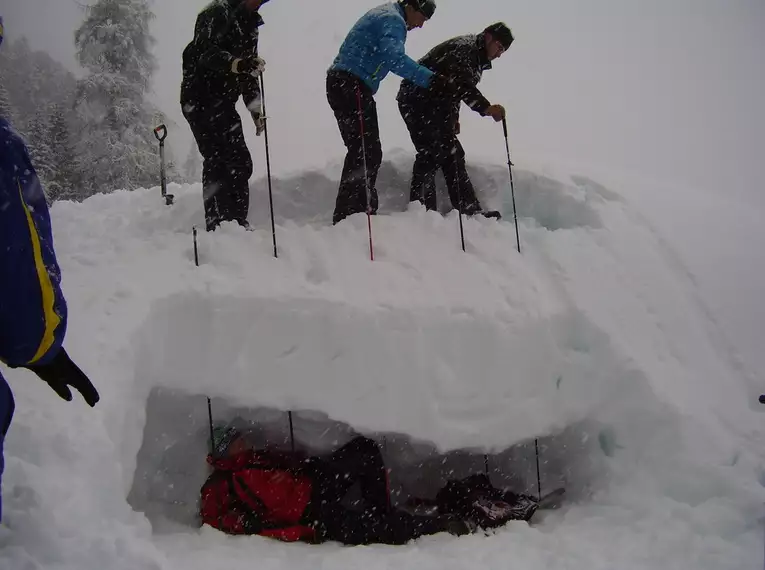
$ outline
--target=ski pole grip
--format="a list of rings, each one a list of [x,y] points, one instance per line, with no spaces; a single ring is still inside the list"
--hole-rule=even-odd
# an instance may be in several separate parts
[[[502,124],[505,138],[509,137],[508,136],[507,124],[506,119],[504,116],[502,119]]]
[[[155,127],[153,131],[155,136],[157,140],[161,142],[164,141],[167,136],[167,129],[165,125],[163,124],[158,125],[160,126]]]

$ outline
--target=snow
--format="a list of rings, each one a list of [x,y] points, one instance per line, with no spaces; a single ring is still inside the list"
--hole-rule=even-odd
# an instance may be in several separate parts
[[[515,171],[523,254],[517,254],[505,170],[492,164],[473,168],[485,204],[502,206],[506,220],[463,219],[467,252],[461,252],[457,217],[406,207],[402,182],[410,166],[401,154],[391,153],[380,178],[381,213],[372,220],[376,261],[369,261],[366,217],[357,215],[335,227],[327,224],[337,165],[275,181],[278,259],[274,255],[263,180],[253,182],[252,233],[227,224],[214,234],[198,233],[200,267],[195,266],[191,226],[204,227],[200,185],[170,186],[176,204],[165,207],[158,188],[93,196],[81,204],[58,202],[51,211],[70,318],[66,349],[100,389],[102,400],[92,411],[80,399],[65,404],[30,373],[4,370],[17,398],[16,416],[7,441],[3,494],[5,520],[0,529],[0,568],[116,569],[205,569],[257,564],[259,568],[460,567],[744,569],[762,565],[762,505],[765,500],[762,416],[749,407],[749,387],[689,273],[660,234],[621,195],[582,176],[558,177]],[[490,453],[492,476],[528,488],[537,484],[529,442],[540,441],[542,487],[564,483],[570,491],[568,504],[527,524],[516,522],[490,536],[428,536],[402,548],[288,545],[256,537],[232,538],[208,528],[184,527],[205,474],[204,457],[208,427],[205,395],[211,397],[216,420],[263,418],[286,429],[285,411],[293,410],[298,444],[331,447],[356,431],[383,437],[392,464],[410,467],[392,475],[403,482],[416,468],[442,456],[458,465]]]

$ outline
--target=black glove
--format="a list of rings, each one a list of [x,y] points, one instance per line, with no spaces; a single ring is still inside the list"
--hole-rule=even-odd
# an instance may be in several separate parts
[[[235,60],[231,70],[240,74],[249,74],[257,76],[265,71],[265,61],[257,56],[251,56]]]
[[[62,347],[53,359],[46,364],[25,366],[45,382],[62,398],[67,401],[72,401],[72,394],[68,386],[75,388],[92,408],[100,399],[99,394],[88,378],[70,358]]]

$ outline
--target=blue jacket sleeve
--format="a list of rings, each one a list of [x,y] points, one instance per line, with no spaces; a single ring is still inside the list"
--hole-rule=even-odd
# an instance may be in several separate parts
[[[416,62],[405,53],[406,26],[396,18],[386,18],[382,23],[382,34],[380,48],[390,64],[390,70],[395,74],[414,83],[423,88],[427,88],[433,75],[432,71]]]
[[[54,251],[50,217],[42,187],[31,162],[24,142],[5,120],[0,118],[0,360],[13,367],[47,363],[59,351],[65,335],[67,319],[67,307],[60,287],[61,275]]]

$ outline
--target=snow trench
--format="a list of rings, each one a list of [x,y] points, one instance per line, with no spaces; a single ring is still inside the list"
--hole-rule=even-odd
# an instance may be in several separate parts
[[[486,471],[495,485],[535,495],[539,490],[567,486],[570,498],[582,497],[603,482],[604,460],[610,454],[609,427],[598,419],[599,410],[612,409],[629,384],[645,380],[612,350],[607,337],[576,311],[537,320],[448,310],[362,309],[322,300],[288,300],[201,295],[187,292],[156,301],[136,336],[136,383],[145,393],[145,422],[128,499],[133,508],[147,515],[157,532],[197,524],[199,490],[209,472],[204,459],[210,444],[207,397],[211,397],[214,425],[233,425],[254,434],[259,442],[320,454],[330,452],[360,433],[378,440],[389,468],[394,502],[402,502],[412,495],[431,497],[450,478]],[[539,482],[536,469],[536,447],[540,450]],[[294,440],[290,436],[288,411],[292,413]]]

